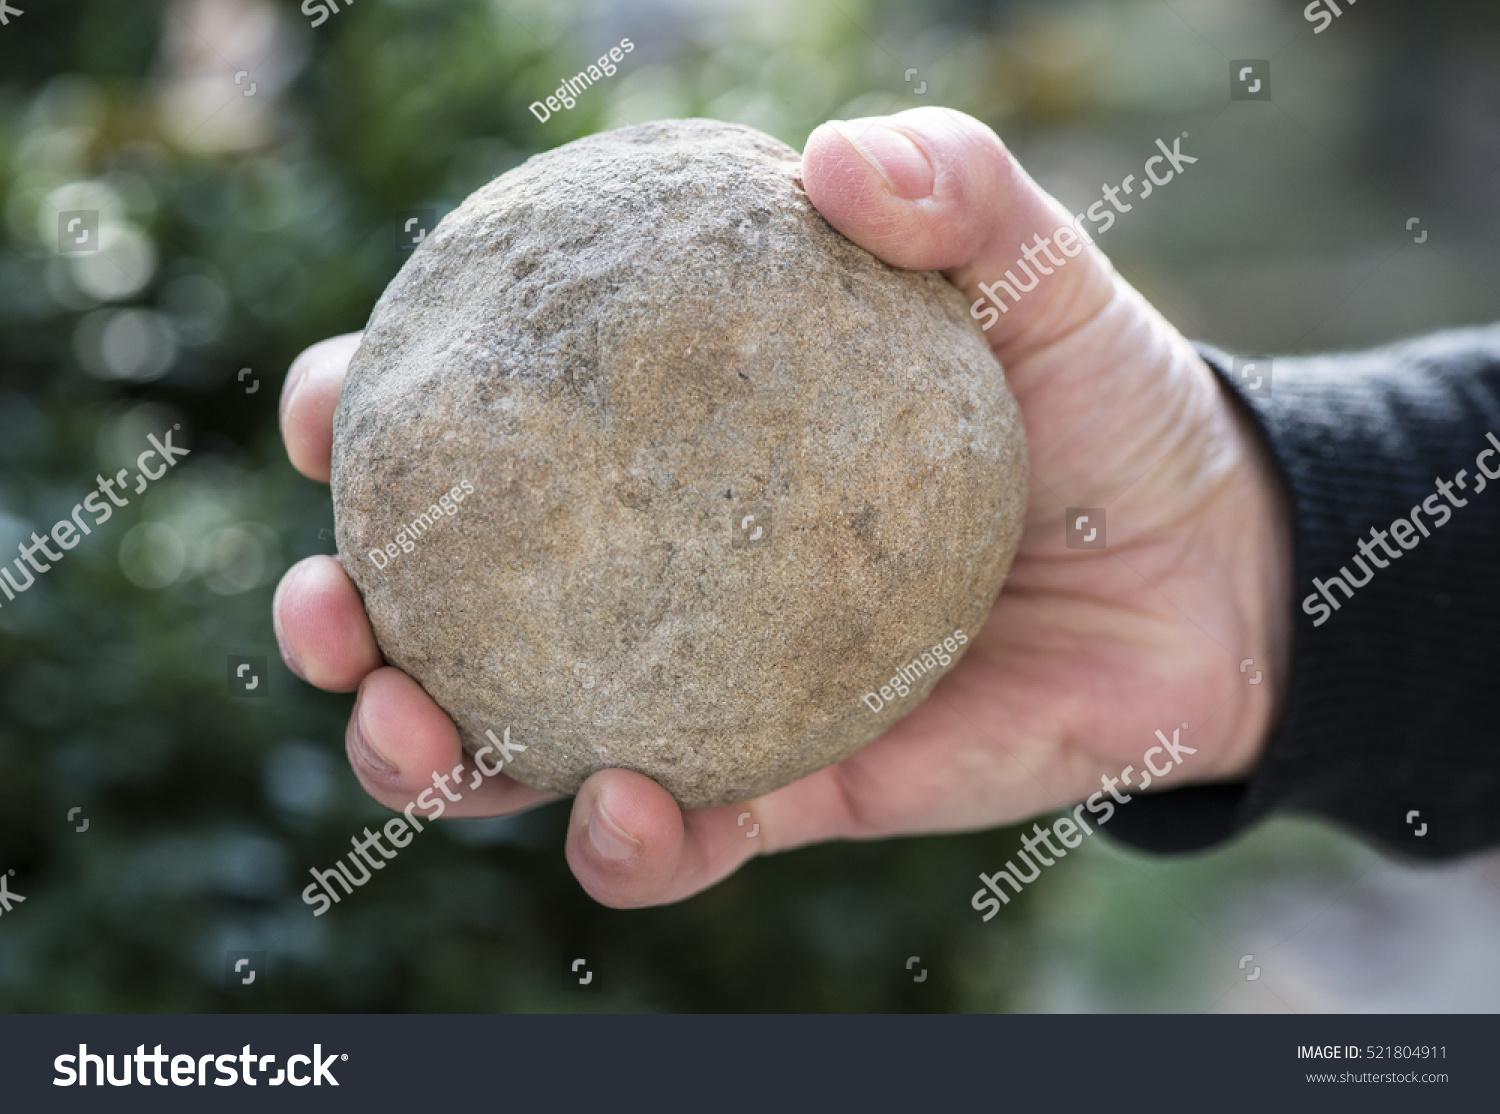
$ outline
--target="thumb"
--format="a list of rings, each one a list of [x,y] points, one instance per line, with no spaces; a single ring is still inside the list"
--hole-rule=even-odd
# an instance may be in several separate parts
[[[1181,335],[1125,281],[1082,231],[1078,220],[1034,182],[989,127],[953,109],[924,107],[889,116],[823,124],[809,137],[803,157],[803,186],[816,208],[845,236],[896,267],[940,270],[962,293],[1000,362],[1025,420],[1031,470],[1028,523],[1058,530],[1039,545],[1061,540],[1060,517],[1067,507],[1104,507],[1128,492],[1131,501],[1110,537],[1119,543],[1180,521],[1215,497],[1231,467],[1246,454],[1249,436],[1208,367]]]
[[[1008,367],[1086,324],[1112,300],[1118,278],[1105,256],[1086,238],[1072,215],[1033,181],[991,129],[970,116],[948,108],[920,107],[890,116],[824,123],[809,136],[803,156],[803,187],[818,210],[841,233],[895,267],[941,270],[964,294],[997,355]]]

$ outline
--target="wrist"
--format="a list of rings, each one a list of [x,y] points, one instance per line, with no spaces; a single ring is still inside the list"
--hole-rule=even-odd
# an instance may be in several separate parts
[[[1237,461],[1221,499],[1221,509],[1231,541],[1230,588],[1240,620],[1244,643],[1239,664],[1244,693],[1219,776],[1227,780],[1242,780],[1257,766],[1284,707],[1291,656],[1293,551],[1290,496],[1271,450],[1245,403],[1226,386],[1220,385],[1231,414]]]

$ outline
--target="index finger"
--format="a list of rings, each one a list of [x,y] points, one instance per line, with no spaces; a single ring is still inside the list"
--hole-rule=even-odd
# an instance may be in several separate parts
[[[330,477],[334,417],[349,364],[361,340],[362,333],[356,332],[330,338],[312,345],[294,360],[285,380],[280,406],[280,424],[289,459],[296,469],[312,479],[327,483]]]

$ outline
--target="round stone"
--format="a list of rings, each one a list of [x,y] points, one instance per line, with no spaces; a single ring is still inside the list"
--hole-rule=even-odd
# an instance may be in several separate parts
[[[798,153],[753,129],[703,120],[656,122],[589,137],[537,156],[478,190],[424,239],[378,302],[348,374],[334,429],[333,484],[339,551],[361,593],[386,660],[413,676],[458,725],[465,748],[524,783],[569,794],[593,771],[620,766],[651,776],[687,807],[748,800],[850,755],[912,709],[976,638],[1009,567],[1022,530],[1026,484],[1024,432],[1001,370],[957,291],[936,274],[895,270],[831,229],[802,192]]]

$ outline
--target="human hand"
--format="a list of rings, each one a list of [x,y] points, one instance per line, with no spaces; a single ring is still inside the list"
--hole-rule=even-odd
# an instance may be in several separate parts
[[[1290,640],[1289,517],[1277,478],[1255,434],[1191,346],[1087,244],[995,319],[987,335],[1021,408],[1031,454],[1029,505],[1021,547],[1001,595],[964,658],[913,713],[853,757],[749,803],[683,812],[661,786],[631,771],[606,770],[589,777],[574,799],[565,853],[584,889],[606,905],[632,907],[678,901],[717,882],[755,855],[819,841],[978,828],[1013,822],[1086,797],[1127,766],[1140,770],[1157,732],[1180,729],[1191,748],[1169,783],[1234,779],[1252,769],[1274,717]],[[803,188],[833,227],[895,267],[941,270],[971,301],[1021,259],[1023,246],[1073,223],[1067,212],[1035,184],[987,127],[950,109],[920,108],[891,117],[821,125],[804,152]],[[274,603],[277,635],[289,668],[319,688],[359,692],[345,741],[356,776],[377,801],[400,810],[440,774],[466,763],[455,726],[414,680],[383,663],[358,593],[336,558],[321,555],[299,563],[284,578]],[[283,393],[282,426],[292,464],[314,480],[328,480],[334,412],[357,334],[316,344],[295,361]],[[516,812],[553,798],[498,775],[449,808],[449,816],[490,816]],[[1107,549],[1072,549],[1065,546],[1065,509],[1107,507]],[[1268,683],[1251,685],[1239,664],[1249,657]],[[748,810],[759,828],[753,839],[736,819]]]

